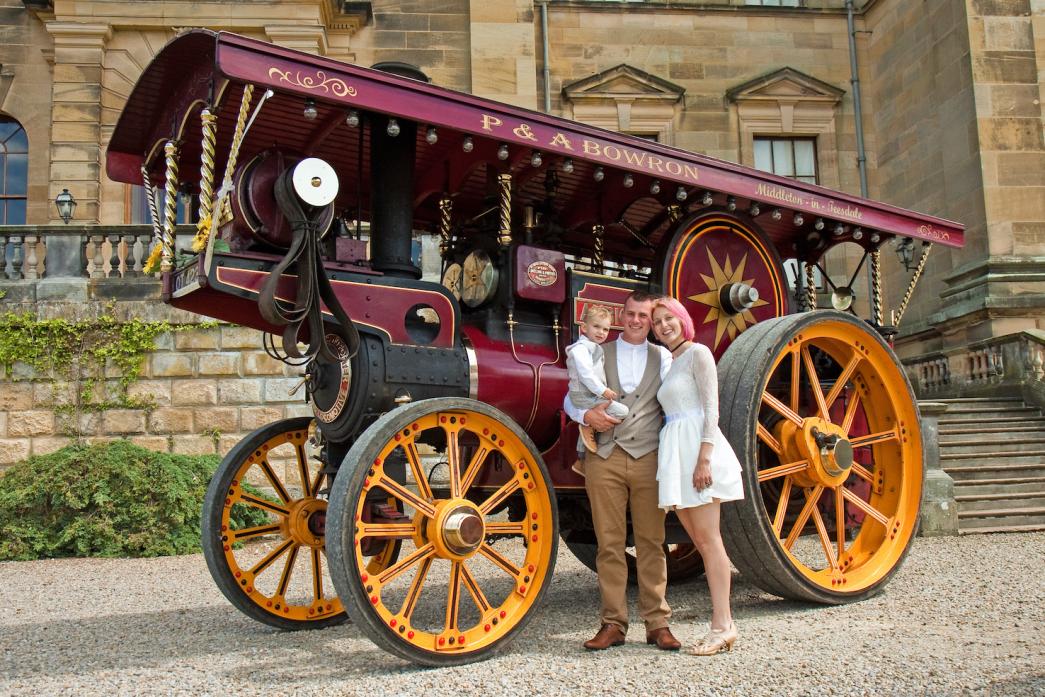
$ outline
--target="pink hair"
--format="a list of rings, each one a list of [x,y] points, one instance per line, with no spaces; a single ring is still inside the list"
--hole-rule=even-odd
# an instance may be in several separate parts
[[[679,321],[683,338],[688,341],[694,340],[695,334],[695,329],[693,321],[689,313],[681,303],[677,299],[667,296],[663,296],[654,301],[654,310],[659,306],[663,307],[671,313]]]

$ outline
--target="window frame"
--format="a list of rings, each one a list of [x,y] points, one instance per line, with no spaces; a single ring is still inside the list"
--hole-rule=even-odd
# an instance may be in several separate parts
[[[29,154],[29,142],[28,133],[24,125],[15,118],[5,115],[0,115],[0,123],[9,123],[18,126],[7,137],[0,141],[0,205],[0,224],[7,225],[27,225],[28,217]],[[22,194],[8,194],[9,182],[8,167],[10,155],[22,155],[25,159],[25,168],[24,177],[21,183]],[[9,202],[22,201],[22,211],[21,220],[13,221],[8,218]],[[24,150],[15,150],[9,149],[9,143],[21,133],[24,141]]]

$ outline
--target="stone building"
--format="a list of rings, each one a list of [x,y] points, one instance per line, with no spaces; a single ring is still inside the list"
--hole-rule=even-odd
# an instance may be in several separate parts
[[[1040,377],[1045,330],[1045,156],[1042,77],[1045,73],[1045,1],[1041,0],[635,0],[237,0],[0,0],[0,232],[6,244],[7,303],[97,297],[93,280],[77,279],[72,286],[33,280],[43,267],[102,277],[109,241],[127,234],[114,226],[145,222],[142,190],[107,180],[103,173],[104,151],[124,102],[142,69],[165,42],[188,26],[227,30],[361,65],[392,59],[418,65],[436,84],[648,137],[711,156],[769,169],[858,195],[861,191],[860,160],[864,159],[869,197],[965,223],[965,249],[933,248],[923,278],[903,320],[897,346],[924,396],[984,393],[1019,384],[1045,401]],[[29,249],[50,235],[73,230],[101,242],[77,262],[83,241],[52,244],[67,253],[29,269]],[[892,258],[886,260],[886,308],[898,306],[910,274]],[[66,188],[76,199],[74,225],[63,226],[53,201]],[[855,262],[842,247],[827,263],[827,273],[843,277]],[[860,87],[864,152],[859,151],[854,92]],[[848,5],[852,5],[855,54],[851,54]],[[24,247],[15,269],[12,241]],[[851,56],[859,68],[853,81]]]

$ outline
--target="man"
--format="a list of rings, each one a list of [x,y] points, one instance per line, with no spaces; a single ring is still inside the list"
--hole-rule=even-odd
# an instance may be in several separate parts
[[[607,384],[631,410],[622,422],[605,414],[605,403],[583,412],[574,407],[567,396],[563,406],[574,421],[593,427],[597,434],[598,451],[586,454],[586,484],[598,546],[596,564],[601,598],[601,627],[595,637],[583,644],[587,650],[601,650],[624,644],[629,618],[626,595],[628,571],[626,557],[627,510],[630,503],[639,585],[639,612],[645,624],[647,642],[663,650],[679,650],[680,644],[667,627],[671,611],[665,600],[667,573],[663,545],[665,512],[658,507],[657,468],[657,445],[663,416],[656,394],[672,362],[669,350],[648,343],[654,295],[637,290],[628,296],[624,304],[622,332],[616,341],[604,343]]]

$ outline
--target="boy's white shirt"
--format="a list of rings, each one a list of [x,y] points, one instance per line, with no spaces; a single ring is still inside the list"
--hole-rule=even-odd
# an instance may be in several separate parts
[[[567,352],[572,359],[581,383],[595,395],[601,397],[607,388],[605,381],[605,369],[599,370],[592,357],[599,345],[582,334],[579,340],[567,348]]]

